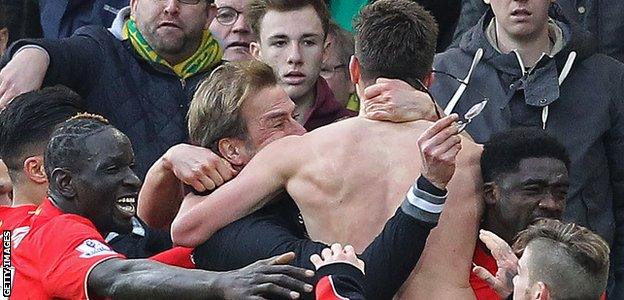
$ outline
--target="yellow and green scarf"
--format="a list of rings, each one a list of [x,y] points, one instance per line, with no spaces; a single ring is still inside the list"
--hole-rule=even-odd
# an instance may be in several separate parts
[[[190,57],[184,61],[172,67],[166,60],[159,56],[147,42],[137,28],[134,18],[130,18],[125,22],[122,35],[123,39],[130,39],[132,46],[139,54],[143,58],[148,61],[164,65],[170,69],[181,78],[185,79],[198,73],[212,68],[221,62],[223,55],[223,50],[208,30],[204,30],[202,41],[197,51]]]

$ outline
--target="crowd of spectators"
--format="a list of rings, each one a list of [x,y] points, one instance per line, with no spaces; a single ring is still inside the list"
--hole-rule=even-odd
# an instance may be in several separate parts
[[[521,0],[377,0],[373,1],[307,0],[29,0],[0,2],[0,224],[3,234],[3,297],[9,299],[387,299],[624,299],[624,45],[616,34],[624,29],[624,4],[613,1]]]

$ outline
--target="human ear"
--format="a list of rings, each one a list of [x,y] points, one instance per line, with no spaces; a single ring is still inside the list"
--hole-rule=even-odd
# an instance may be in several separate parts
[[[23,172],[28,179],[38,184],[43,184],[47,183],[47,177],[45,173],[43,157],[41,156],[34,156],[26,158],[23,164]]]
[[[66,169],[60,168],[56,168],[51,172],[50,190],[58,193],[66,199],[72,199],[76,196],[76,192],[72,182],[72,175],[70,171]]]

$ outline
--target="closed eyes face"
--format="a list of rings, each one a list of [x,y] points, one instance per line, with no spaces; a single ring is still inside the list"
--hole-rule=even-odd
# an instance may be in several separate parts
[[[286,94],[283,89],[277,86],[274,86],[263,89],[255,95],[246,100],[241,108],[241,112],[247,126],[248,139],[253,148],[258,151],[271,142],[283,137],[291,135],[302,135],[306,130],[296,121],[294,111],[295,105]]]
[[[529,158],[521,160],[517,171],[501,175],[497,183],[500,190],[500,197],[495,206],[496,219],[503,224],[508,231],[504,236],[512,237],[520,231],[539,218],[546,218],[561,219],[565,208],[569,182],[567,167],[562,161],[552,158]]]

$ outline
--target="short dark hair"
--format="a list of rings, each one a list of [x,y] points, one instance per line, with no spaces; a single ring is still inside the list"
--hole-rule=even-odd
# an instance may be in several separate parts
[[[519,166],[521,160],[529,158],[553,158],[562,161],[569,170],[570,160],[568,154],[564,146],[554,138],[549,135],[543,130],[531,127],[513,129],[492,135],[489,141],[484,144],[483,151],[480,162],[482,177],[484,182],[491,182],[500,175],[518,170]]]
[[[65,87],[55,86],[25,93],[18,96],[12,101],[7,106],[0,114],[0,157],[6,164],[12,180],[17,180],[17,175],[21,173],[24,160],[30,156],[41,155],[45,152],[51,133],[58,124],[83,111],[82,100],[76,93]]]
[[[109,128],[114,128],[107,120],[101,116],[87,113],[81,113],[60,124],[54,131],[51,136],[45,154],[44,163],[46,174],[50,179],[52,171],[56,168],[66,168],[70,170],[75,170],[76,160],[80,158],[85,149],[84,140],[85,138]]]
[[[609,265],[609,246],[602,238],[588,229],[573,223],[565,223],[552,219],[542,219],[519,233],[518,238],[513,247],[517,254],[522,254],[527,246],[531,246],[531,257],[528,263],[529,279],[533,283],[540,281],[547,285],[552,299],[599,299],[606,289]]]
[[[324,1],[318,0],[249,0],[245,6],[245,16],[252,29],[259,37],[261,28],[260,25],[264,16],[269,10],[273,10],[281,12],[286,12],[301,9],[311,5],[316,12],[321,22],[325,36],[329,29],[329,25],[331,17],[327,6]]]
[[[438,26],[432,15],[421,6],[413,1],[405,0],[380,0],[364,7],[355,21],[355,55],[359,60],[362,70],[362,78],[367,79],[374,79],[380,76],[404,80],[412,85],[416,79],[422,80],[431,70],[437,42]]]

